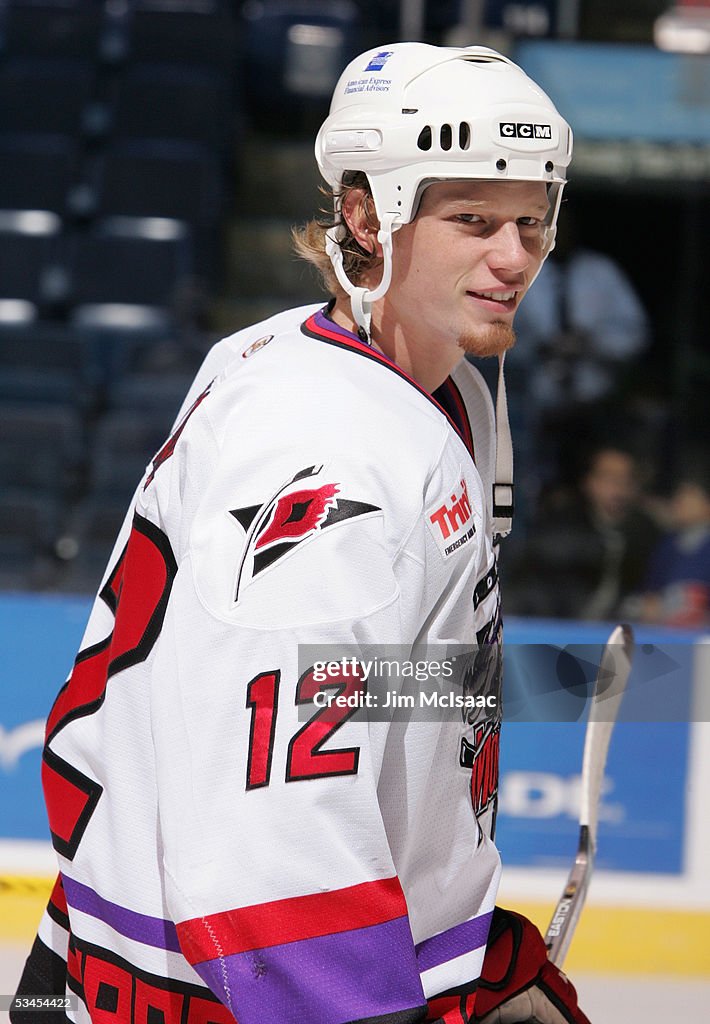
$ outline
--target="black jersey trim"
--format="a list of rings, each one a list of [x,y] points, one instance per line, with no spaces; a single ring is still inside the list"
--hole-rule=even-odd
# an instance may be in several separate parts
[[[450,401],[452,405],[450,417],[458,426],[461,436],[475,463],[475,449],[472,430],[465,403],[458,387],[451,376],[447,379],[434,394],[437,399],[444,408],[446,399]]]
[[[70,929],[70,923],[68,915],[58,908],[50,899],[46,908],[48,916],[58,925],[68,932]]]
[[[66,961],[58,954],[51,949],[37,936],[34,941],[30,954],[27,960],[15,994],[19,997],[42,996],[65,996],[67,978]],[[67,1015],[57,1010],[44,1010],[36,1009],[12,1009],[9,1014],[11,1024],[70,1024]]]

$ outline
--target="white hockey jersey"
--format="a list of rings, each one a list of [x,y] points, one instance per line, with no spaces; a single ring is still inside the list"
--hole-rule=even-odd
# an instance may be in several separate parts
[[[337,670],[339,652],[392,651],[439,661],[458,644],[494,649],[500,639],[499,598],[490,523],[494,441],[492,404],[479,374],[464,361],[433,397],[387,359],[332,322],[319,306],[285,312],[216,344],[199,373],[172,436],[146,470],[91,615],[77,663],[49,714],[42,778],[60,875],[25,975],[36,986],[42,959],[80,1000],[71,1020],[162,1024],[331,1024],[469,1020],[498,883],[499,859],[492,838],[497,789],[498,718],[495,670],[461,689],[491,698],[483,712],[460,710],[432,716],[411,709],[392,715],[361,707],[370,686],[364,668]],[[386,690],[401,694],[411,685],[390,666]],[[309,657],[315,649],[337,665],[319,673]]]

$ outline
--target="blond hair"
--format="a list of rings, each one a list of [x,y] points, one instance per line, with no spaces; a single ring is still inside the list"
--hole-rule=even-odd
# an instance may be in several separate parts
[[[325,251],[326,233],[337,227],[342,229],[338,244],[343,254],[343,267],[349,279],[355,284],[359,284],[363,274],[381,264],[381,259],[361,246],[342,215],[343,204],[352,192],[361,192],[357,201],[369,226],[375,229],[379,227],[369,182],[363,171],[344,173],[342,186],[338,192],[323,188],[321,192],[331,200],[331,211],[321,210],[322,216],[311,220],[303,226],[292,228],[292,238],[296,254],[314,266],[318,271],[326,291],[333,295],[343,295],[343,290],[338,282],[329,257]]]

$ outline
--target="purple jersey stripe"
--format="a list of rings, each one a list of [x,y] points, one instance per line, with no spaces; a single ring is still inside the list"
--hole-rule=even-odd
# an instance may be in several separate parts
[[[69,907],[99,919],[121,934],[143,944],[180,953],[180,946],[174,922],[146,915],[125,908],[102,897],[93,889],[62,874],[65,893]]]
[[[416,947],[416,952],[419,970],[423,972],[481,947],[486,943],[492,917],[491,912],[460,924],[421,942]]]
[[[216,995],[230,1007],[240,1024],[261,1024],[265,1021],[294,1020],[331,1024],[377,1016],[426,1005],[416,962],[408,918],[402,917],[383,924],[289,943],[203,962],[194,966],[197,972]]]
[[[367,348],[371,347],[367,342],[363,342],[362,339],[337,323],[328,316],[325,309],[316,312],[314,316],[314,320],[317,326],[332,333],[337,333],[347,340],[354,341]],[[377,349],[378,358],[383,362],[387,363],[393,367],[398,368],[396,363],[389,356]]]
[[[354,334],[331,319],[326,314],[325,310],[321,310],[315,313],[315,320],[318,325],[331,331],[339,334],[348,339],[360,341]]]

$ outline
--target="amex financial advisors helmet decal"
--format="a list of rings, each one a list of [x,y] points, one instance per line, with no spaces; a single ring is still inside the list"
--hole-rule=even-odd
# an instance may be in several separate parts
[[[371,293],[354,287],[344,274],[340,250],[332,238],[327,250],[339,280],[353,298],[353,309],[359,323],[367,317],[369,304],[385,294],[391,275],[391,233],[414,218],[422,190],[434,181],[464,179],[541,181],[547,184],[550,202],[544,255],[548,254],[554,242],[555,224],[572,148],[572,132],[545,93],[513,61],[486,47],[447,48],[418,43],[397,43],[368,51],[349,64],[336,86],[328,116],[316,139],[316,158],[322,175],[337,193],[346,171],[360,170],[367,174],[381,227],[380,236],[385,252],[382,283]]]

